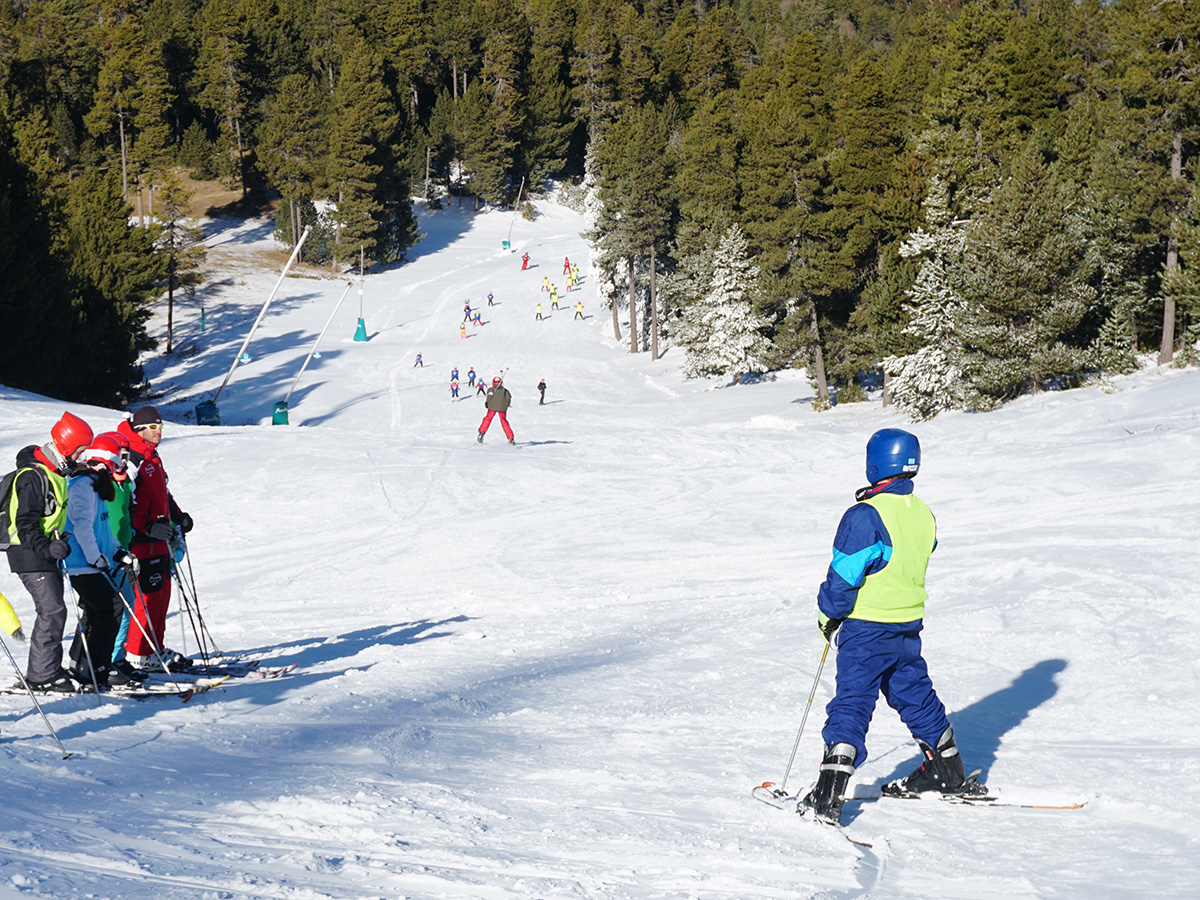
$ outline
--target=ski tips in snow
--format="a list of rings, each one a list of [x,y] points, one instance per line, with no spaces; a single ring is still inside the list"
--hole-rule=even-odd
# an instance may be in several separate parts
[[[756,799],[778,809],[787,809],[794,810],[803,818],[826,826],[834,830],[852,844],[856,846],[868,849],[872,848],[872,844],[852,837],[838,824],[824,820],[818,817],[806,815],[807,810],[801,803],[800,795],[790,795],[772,782],[767,781],[752,789],[751,795]]]

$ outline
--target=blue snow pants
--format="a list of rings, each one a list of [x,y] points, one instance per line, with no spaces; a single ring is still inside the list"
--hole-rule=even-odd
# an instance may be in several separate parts
[[[845,741],[856,748],[855,767],[860,766],[867,758],[865,739],[880,692],[915,737],[933,746],[949,725],[943,705],[937,696],[921,653],[921,621],[895,624],[846,619],[837,637],[836,695],[826,706],[827,719],[822,734],[826,746]]]

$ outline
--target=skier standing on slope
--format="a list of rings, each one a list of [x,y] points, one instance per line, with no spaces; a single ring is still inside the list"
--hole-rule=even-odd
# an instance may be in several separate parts
[[[67,618],[61,562],[70,554],[70,545],[62,535],[66,519],[68,494],[67,477],[74,473],[77,461],[93,440],[92,429],[79,416],[66,412],[51,430],[51,441],[41,447],[31,445],[18,452],[16,459],[18,472],[9,495],[0,499],[8,504],[9,526],[7,555],[10,568],[30,593],[35,608],[35,619],[30,635],[26,679],[31,689],[50,692],[74,692],[75,686],[62,665],[62,639]]]
[[[544,378],[539,381],[539,383],[537,386],[540,396],[539,405],[544,405],[544,400],[545,394],[547,387]]]
[[[117,441],[124,466],[124,477],[114,481],[114,499],[108,502],[109,512],[109,523],[119,547],[130,548],[133,540],[132,515],[132,505],[138,471],[137,465],[130,459],[130,445],[127,437],[119,432],[103,433]],[[125,646],[131,619],[130,611],[136,607],[136,595],[133,585],[135,575],[126,567],[113,574],[116,587],[124,599],[121,604],[121,620],[113,647],[111,663],[127,677],[134,675],[132,668],[126,660]]]
[[[80,606],[79,625],[70,648],[71,676],[86,688],[94,683],[101,688],[129,683],[128,675],[111,666],[115,640],[119,630],[124,605],[114,582],[119,566],[136,573],[139,564],[136,558],[118,543],[110,521],[110,504],[116,497],[115,481],[127,478],[127,460],[122,458],[120,444],[111,434],[98,435],[82,456],[78,473],[68,482],[68,507],[67,524],[71,552],[65,561],[65,567]]]
[[[528,267],[528,264],[530,257],[527,251],[522,256],[522,264],[521,269],[525,271]]]
[[[501,377],[497,376],[492,379],[492,387],[487,390],[486,403],[487,412],[479,429],[477,440],[481,444],[494,416],[498,414],[503,429],[510,444],[515,444],[514,434],[508,422],[506,413],[511,403],[511,393],[503,386]]]
[[[841,518],[834,542],[832,563],[818,593],[818,627],[837,650],[836,694],[826,707],[827,718],[822,734],[826,746],[816,786],[801,800],[798,812],[812,810],[818,818],[838,825],[850,776],[867,758],[865,738],[880,691],[917,740],[923,759],[921,766],[901,781],[885,786],[884,792],[896,793],[935,791],[950,794],[962,792],[965,784],[964,766],[943,706],[934,689],[921,649],[920,632],[923,626],[926,566],[936,545],[936,523],[927,506],[913,494],[913,480],[920,467],[919,439],[904,430],[887,428],[877,432],[867,441],[866,472],[870,485],[856,492],[856,502]]]
[[[192,518],[180,510],[167,486],[167,475],[157,449],[162,439],[163,423],[155,407],[147,406],[139,409],[128,419],[119,424],[118,431],[130,441],[130,457],[138,466],[138,477],[131,513],[133,536],[131,551],[140,561],[139,601],[135,609],[136,624],[129,631],[126,644],[128,662],[137,669],[160,668],[154,653],[159,653],[163,665],[181,664],[183,658],[164,647],[165,624],[171,596],[170,551],[168,543],[175,536],[175,523],[185,535],[192,529]],[[158,643],[157,647],[151,645],[147,635]]]
[[[475,384],[476,375],[475,370],[471,367],[468,372],[468,383],[472,388]]]

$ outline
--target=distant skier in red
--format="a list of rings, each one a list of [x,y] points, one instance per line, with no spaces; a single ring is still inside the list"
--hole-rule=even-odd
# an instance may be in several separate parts
[[[564,261],[563,274],[569,274],[571,271],[571,264],[568,257],[564,257]]]
[[[521,269],[525,271],[528,267],[529,258],[529,254],[527,252],[522,255],[522,264]]]
[[[481,444],[494,416],[498,414],[500,419],[501,425],[508,440],[509,444],[515,444],[514,434],[507,420],[506,414],[511,402],[511,393],[503,386],[501,377],[497,376],[492,379],[492,387],[487,390],[486,404],[487,412],[479,429],[477,440]]]

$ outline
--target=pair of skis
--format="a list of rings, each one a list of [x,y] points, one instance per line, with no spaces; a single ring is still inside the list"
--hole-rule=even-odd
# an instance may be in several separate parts
[[[976,770],[968,776],[961,791],[953,793],[926,792],[921,793],[905,790],[898,781],[887,784],[882,788],[882,797],[886,799],[933,800],[960,805],[1002,807],[1053,810],[1076,810],[1086,805],[1086,801],[1063,804],[1009,800],[1000,795],[989,792],[987,787],[977,780],[982,770]],[[797,809],[801,799],[801,795],[790,795],[780,789],[772,782],[765,782],[752,789],[752,797],[780,809]]]
[[[194,696],[224,685],[231,680],[270,679],[286,677],[296,670],[297,664],[267,667],[261,665],[262,659],[240,659],[234,658],[223,662],[207,664],[192,664],[173,668],[169,678],[164,672],[149,672],[144,679],[121,686],[110,686],[102,695],[122,699],[143,700],[175,697],[186,703]],[[0,694],[24,694],[23,688],[19,683],[0,689]],[[46,696],[78,696],[82,691],[73,693],[51,694]]]

